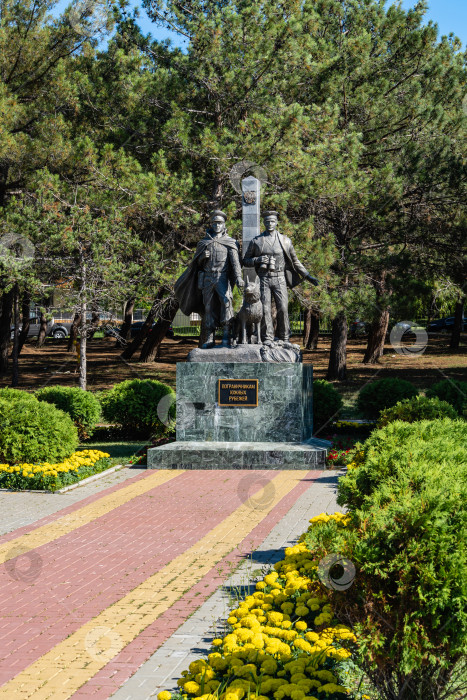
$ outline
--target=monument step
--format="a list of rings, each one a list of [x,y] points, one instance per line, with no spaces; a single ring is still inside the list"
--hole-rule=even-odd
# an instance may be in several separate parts
[[[330,446],[329,442],[312,438],[305,443],[267,442],[225,442],[203,441],[178,441],[147,450],[147,469],[326,469],[326,454]]]

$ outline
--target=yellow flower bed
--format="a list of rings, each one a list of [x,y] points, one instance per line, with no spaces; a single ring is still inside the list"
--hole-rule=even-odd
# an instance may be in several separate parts
[[[0,464],[0,487],[26,489],[53,489],[68,483],[73,483],[91,474],[97,463],[111,456],[107,453],[97,450],[83,450],[75,452],[67,459],[60,463],[53,463],[44,462],[37,464],[23,463],[15,465]]]
[[[180,690],[175,696],[184,700],[195,698],[202,700],[238,700],[254,698],[258,700],[336,700],[349,697],[349,689],[339,682],[356,637],[351,630],[334,619],[333,612],[317,583],[309,576],[318,566],[303,541],[305,533],[296,545],[285,550],[285,559],[275,564],[274,569],[256,584],[256,591],[241,601],[237,608],[232,610],[227,620],[230,630],[223,638],[212,640],[213,649],[207,658],[192,662],[178,682]],[[333,519],[344,528],[350,519],[340,512],[330,515],[324,513],[310,520],[310,528]],[[171,700],[172,694],[163,690],[158,696],[158,700]]]

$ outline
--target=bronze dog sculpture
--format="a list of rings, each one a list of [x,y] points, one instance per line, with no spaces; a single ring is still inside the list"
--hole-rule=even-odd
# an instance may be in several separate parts
[[[260,326],[263,315],[263,308],[260,296],[259,285],[248,283],[244,290],[244,294],[243,305],[237,314],[234,319],[233,334],[233,342],[239,345],[245,345],[252,342],[252,338],[256,336],[256,342],[260,344]]]

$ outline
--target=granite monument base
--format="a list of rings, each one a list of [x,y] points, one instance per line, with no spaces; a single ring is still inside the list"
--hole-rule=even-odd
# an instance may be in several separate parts
[[[325,461],[329,443],[319,440],[310,440],[307,444],[262,442],[216,442],[186,441],[176,442],[148,450],[147,459],[147,469],[283,469],[326,469]]]
[[[253,442],[276,442],[299,443],[312,437],[312,394],[313,366],[299,363],[220,362],[190,362],[177,364],[176,387],[176,441]],[[227,405],[220,405],[218,390],[219,380],[251,380],[257,383],[257,406],[243,406],[240,400]]]
[[[323,469],[330,443],[312,438],[312,392],[313,366],[300,363],[270,363],[246,360],[242,352],[242,362],[224,361],[231,359],[231,355],[222,351],[217,362],[194,361],[177,364],[176,442],[148,450],[147,464],[149,469],[163,468],[168,469]]]

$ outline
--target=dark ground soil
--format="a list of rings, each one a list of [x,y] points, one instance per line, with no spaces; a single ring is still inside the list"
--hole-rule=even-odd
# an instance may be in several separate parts
[[[344,396],[346,408],[351,414],[357,392],[365,383],[374,379],[395,376],[409,380],[422,390],[446,377],[459,380],[467,380],[467,336],[463,336],[459,351],[453,353],[449,348],[449,336],[430,337],[425,353],[404,355],[397,353],[389,343],[386,347],[384,355],[378,365],[363,365],[362,360],[366,344],[364,340],[350,340],[348,344],[348,376],[347,381],[336,383],[336,387]],[[120,358],[120,349],[115,347],[115,341],[109,337],[90,341],[88,345],[88,389],[93,391],[105,389],[122,380],[135,377],[159,379],[175,387],[176,362],[185,362],[187,353],[197,345],[197,341],[188,339],[165,340],[162,346],[160,360],[147,364],[136,361],[127,362]],[[19,389],[34,390],[46,385],[77,385],[78,379],[76,354],[66,352],[67,340],[48,340],[43,348],[36,350],[34,338],[23,349],[20,359],[20,378]],[[318,350],[314,351],[304,351],[304,363],[313,363],[315,378],[325,378],[329,356],[330,338],[320,338]],[[12,379],[8,377],[0,382],[0,386],[9,386]],[[292,341],[300,343],[301,339],[297,337]]]

